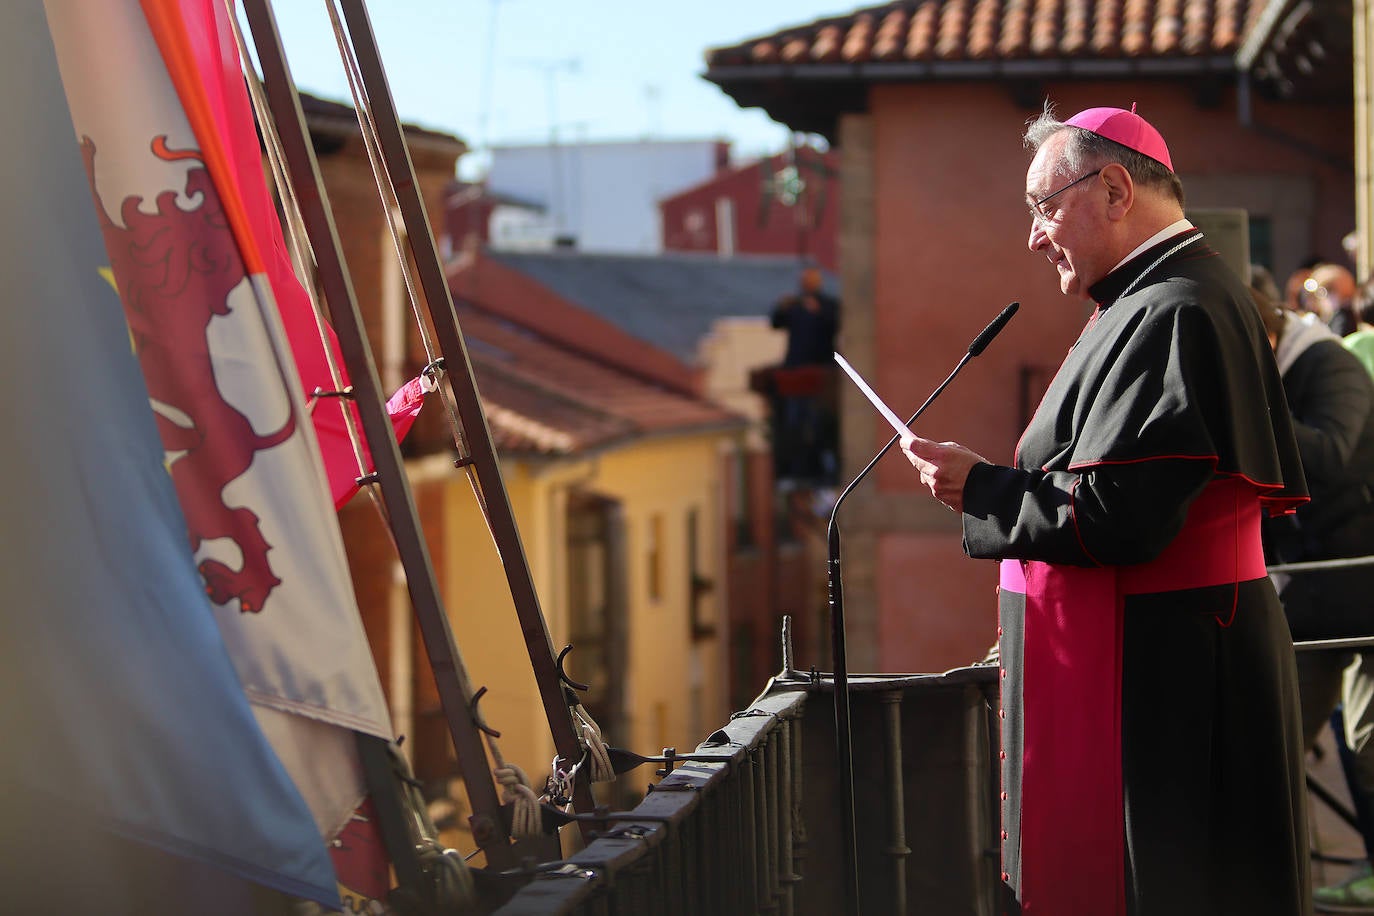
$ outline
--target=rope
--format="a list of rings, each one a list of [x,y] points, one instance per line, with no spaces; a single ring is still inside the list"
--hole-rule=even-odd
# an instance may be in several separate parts
[[[334,2],[330,1],[326,4],[359,122],[360,132],[383,207],[386,223],[412,310],[414,314],[427,359],[431,364],[435,360],[436,350],[419,308],[419,295],[413,271],[405,252],[400,230],[399,203],[389,171],[381,154],[374,116],[357,63]]]
[[[582,742],[587,751],[591,766],[590,778],[593,783],[608,782],[614,780],[616,775],[611,762],[607,745],[603,739],[601,730],[583,706],[579,703],[571,708],[571,714],[576,728],[580,731]]]
[[[304,223],[298,194],[286,167],[284,148],[271,113],[264,89],[252,64],[246,42],[235,14],[227,17],[236,43],[252,106],[284,217],[283,233],[294,270],[310,302],[334,391],[343,390],[343,374],[330,343],[327,321],[316,284],[317,264]],[[344,425],[360,476],[366,473],[366,458],[355,416],[344,399],[340,399],[339,408],[345,421]],[[375,489],[368,487],[368,492],[372,502],[384,519],[388,515]],[[310,409],[312,413],[317,400],[311,400]]]
[[[385,214],[385,219],[429,366],[436,366],[435,349],[419,307],[419,295],[413,270],[405,252],[398,224],[400,209],[393,182],[381,152],[375,118],[357,60],[340,19],[334,0],[328,0],[327,5],[336,41],[355,105],[361,134]],[[451,434],[460,459],[467,459],[471,453],[453,401],[441,382],[447,369],[436,369],[433,379],[448,420]],[[464,464],[465,473],[488,528],[495,542],[484,494],[471,464]]]
[[[438,840],[438,831],[429,815],[423,796],[406,760],[394,743],[388,743],[392,764],[401,787],[402,801],[410,817],[415,840],[417,857],[426,876],[431,880],[434,905],[442,912],[462,911],[476,901],[476,890],[471,870],[458,850],[444,847]]]
[[[498,784],[503,787],[503,800],[512,805],[511,837],[517,839],[537,836],[543,833],[542,813],[539,796],[534,792],[524,771],[517,765],[509,763],[505,760],[494,738],[489,731],[483,730],[487,745],[496,765],[493,769],[493,774]]]

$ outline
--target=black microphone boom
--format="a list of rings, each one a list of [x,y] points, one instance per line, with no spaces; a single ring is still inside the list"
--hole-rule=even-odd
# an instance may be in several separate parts
[[[831,626],[836,734],[843,830],[841,853],[846,859],[844,866],[846,896],[849,916],[858,916],[860,910],[852,754],[851,747],[850,714],[840,560],[840,545],[837,517],[839,508],[845,498],[899,439],[901,435],[894,435],[888,442],[845,488],[835,500],[828,526],[828,576]],[[904,425],[910,427],[971,359],[980,355],[1002,330],[1019,308],[1019,302],[1012,302],[998,314],[970,344],[966,353],[954,368]]]
[[[1013,301],[998,314],[972,342],[969,346],[967,352],[970,357],[977,357],[984,351],[989,344],[1001,331],[1019,309],[1019,302]]]

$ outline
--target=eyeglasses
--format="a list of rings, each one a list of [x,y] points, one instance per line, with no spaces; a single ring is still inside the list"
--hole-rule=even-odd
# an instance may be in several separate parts
[[[1102,167],[1085,174],[1041,198],[1032,202],[1029,208],[1033,224],[1051,220],[1049,216],[1042,208],[1045,203],[1069,190],[1079,184],[1100,174]]]

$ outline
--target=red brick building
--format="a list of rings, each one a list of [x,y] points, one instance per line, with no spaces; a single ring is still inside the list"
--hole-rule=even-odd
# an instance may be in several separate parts
[[[740,254],[792,255],[835,272],[838,264],[837,244],[839,217],[838,157],[834,153],[799,144],[786,152],[725,170],[708,180],[660,201],[664,251],[710,252],[725,256]]]

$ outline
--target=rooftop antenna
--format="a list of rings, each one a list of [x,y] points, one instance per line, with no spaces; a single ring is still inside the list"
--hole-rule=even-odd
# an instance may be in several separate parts
[[[548,136],[551,175],[550,206],[554,220],[554,234],[556,239],[564,234],[563,173],[558,134],[559,128],[557,101],[557,76],[561,73],[578,73],[581,68],[581,58],[566,58],[555,60],[531,60],[523,62],[523,66],[541,71],[545,78],[549,119]]]
[[[484,151],[488,151],[490,146],[490,133],[489,129],[494,83],[494,62],[500,0],[490,0],[490,12],[487,27],[487,40],[486,55],[483,67],[483,76],[479,117],[479,144]]]
[[[661,133],[660,108],[662,88],[658,83],[648,83],[643,86],[643,93],[646,101],[647,117],[647,130],[645,136],[646,140],[657,139]]]

